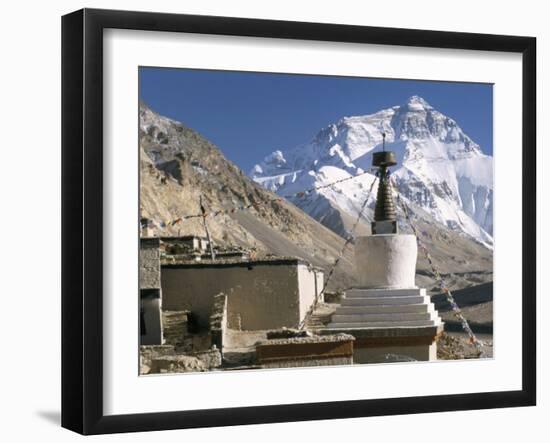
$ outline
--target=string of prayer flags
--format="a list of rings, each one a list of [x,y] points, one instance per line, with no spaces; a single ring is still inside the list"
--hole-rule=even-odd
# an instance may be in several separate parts
[[[408,223],[417,239],[417,243],[419,247],[423,252],[440,287],[450,305],[453,310],[453,314],[461,323],[462,328],[469,335],[469,342],[475,346],[479,353],[480,358],[484,355],[483,348],[483,344],[477,339],[468,322],[462,313],[462,311],[456,302],[451,292],[437,268],[427,248],[423,243],[414,224],[413,223],[409,212],[407,206],[396,189],[396,185],[393,181],[393,176],[390,180],[391,185],[397,196],[397,201],[403,212]]]
[[[327,288],[333,274],[338,264],[343,257],[348,245],[353,241],[356,229],[361,219],[366,208],[375,184],[378,175],[376,175],[372,183],[365,199],[359,211],[355,222],[350,232],[350,236],[345,241],[341,249],[339,254],[334,261],[325,279],[323,287],[318,296],[316,296],[311,306],[301,322],[298,329],[302,329],[305,327],[308,317],[312,314],[316,307],[319,299],[322,297]]]
[[[243,211],[252,208],[259,210],[259,205],[252,203],[247,205],[235,206],[231,208],[207,213],[204,207],[200,208],[201,213],[195,214],[182,215],[172,220],[162,220],[158,222],[154,222],[154,225],[149,224],[149,226],[165,228],[169,226],[173,226],[185,220],[195,218],[219,216],[225,214],[232,214],[238,211]],[[278,196],[271,199],[266,203],[281,203],[290,198],[301,198],[315,191],[333,186],[346,181],[352,180],[369,173],[373,174],[373,170],[366,170],[368,171],[363,171],[353,176],[347,177],[319,186],[297,192],[293,194],[282,196]],[[371,185],[372,190],[373,185],[376,180],[374,180]],[[143,223],[141,227],[146,227]]]

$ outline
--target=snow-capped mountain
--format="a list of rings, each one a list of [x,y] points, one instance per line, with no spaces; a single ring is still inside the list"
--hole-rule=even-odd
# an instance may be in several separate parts
[[[264,187],[285,196],[307,189],[320,186],[347,177],[357,177],[334,186],[321,189],[302,197],[292,197],[293,203],[330,228],[344,236],[349,229],[349,220],[355,217],[374,178],[369,172],[372,162],[372,153],[381,149],[384,132],[386,136],[386,149],[397,152],[398,165],[392,170],[398,189],[415,216],[425,221],[439,223],[447,228],[473,238],[492,249],[493,158],[483,153],[479,146],[460,128],[456,121],[440,113],[419,96],[413,96],[404,104],[385,109],[370,115],[346,117],[320,131],[310,142],[292,149],[275,151],[252,169],[250,176]],[[371,210],[374,203],[375,188],[369,203]]]

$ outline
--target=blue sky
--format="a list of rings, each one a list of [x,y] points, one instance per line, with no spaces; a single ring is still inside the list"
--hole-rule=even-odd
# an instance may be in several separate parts
[[[311,140],[321,128],[346,116],[370,114],[381,109],[404,103],[411,95],[419,95],[441,112],[455,119],[467,134],[488,154],[492,154],[493,135],[492,130],[492,85],[484,84],[321,76],[255,73],[141,67],[140,72],[140,97],[156,112],[176,120],[197,131],[219,147],[227,157],[248,172],[252,166],[276,149],[288,149]]]

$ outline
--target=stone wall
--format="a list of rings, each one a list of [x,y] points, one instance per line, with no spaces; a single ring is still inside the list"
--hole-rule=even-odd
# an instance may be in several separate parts
[[[282,327],[297,327],[308,309],[314,297],[312,290],[313,285],[303,285],[301,293],[298,275],[298,266],[300,262],[296,259],[248,262],[238,261],[232,263],[223,262],[188,264],[167,264],[162,267],[163,308],[169,310],[190,310],[202,324],[208,325],[215,295],[222,292],[228,295],[227,309],[230,328],[238,329],[239,325],[232,324],[236,318],[240,318],[240,327],[244,330],[274,329]]]
[[[145,375],[150,373],[153,359],[170,355],[174,355],[175,351],[173,346],[167,345],[154,346],[148,345],[141,345],[140,348],[140,375]]]
[[[256,349],[257,364],[263,368],[283,368],[313,366],[327,366],[353,364],[354,346],[353,347],[354,337],[347,334],[341,333],[339,334],[318,336],[312,335],[266,340],[257,344]]]
[[[157,289],[161,287],[160,268],[160,250],[159,252],[160,242],[158,238],[140,238],[140,245],[139,262],[140,270],[139,275],[140,289]]]
[[[196,332],[190,331],[188,319],[189,311],[168,311],[164,310],[162,313],[164,340],[164,344],[174,346],[177,353],[181,353],[186,354],[192,352],[210,349],[212,345],[212,338],[209,330],[204,330]]]
[[[171,373],[200,372],[217,369],[221,366],[222,362],[221,352],[217,349],[211,349],[203,351],[185,354],[179,353],[171,346],[164,345],[162,346],[140,346],[140,375]]]
[[[179,346],[183,346],[185,338],[188,334],[188,311],[169,311],[163,310],[162,315],[162,319],[164,338],[164,343],[168,345]]]
[[[214,297],[213,309],[210,318],[210,328],[212,345],[214,345],[223,353],[224,346],[226,342],[226,337],[228,321],[227,308],[227,295],[220,293]]]

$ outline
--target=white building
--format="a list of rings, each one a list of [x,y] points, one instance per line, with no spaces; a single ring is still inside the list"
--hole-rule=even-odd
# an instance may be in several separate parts
[[[228,295],[228,327],[232,329],[253,330],[262,330],[286,327],[297,328],[321,291],[324,281],[324,275],[322,271],[295,257],[272,257],[252,260],[232,259],[196,262],[167,263],[162,265],[161,281],[163,301],[163,309],[174,311],[190,310],[200,324],[206,326],[211,312],[214,296],[222,292]]]

